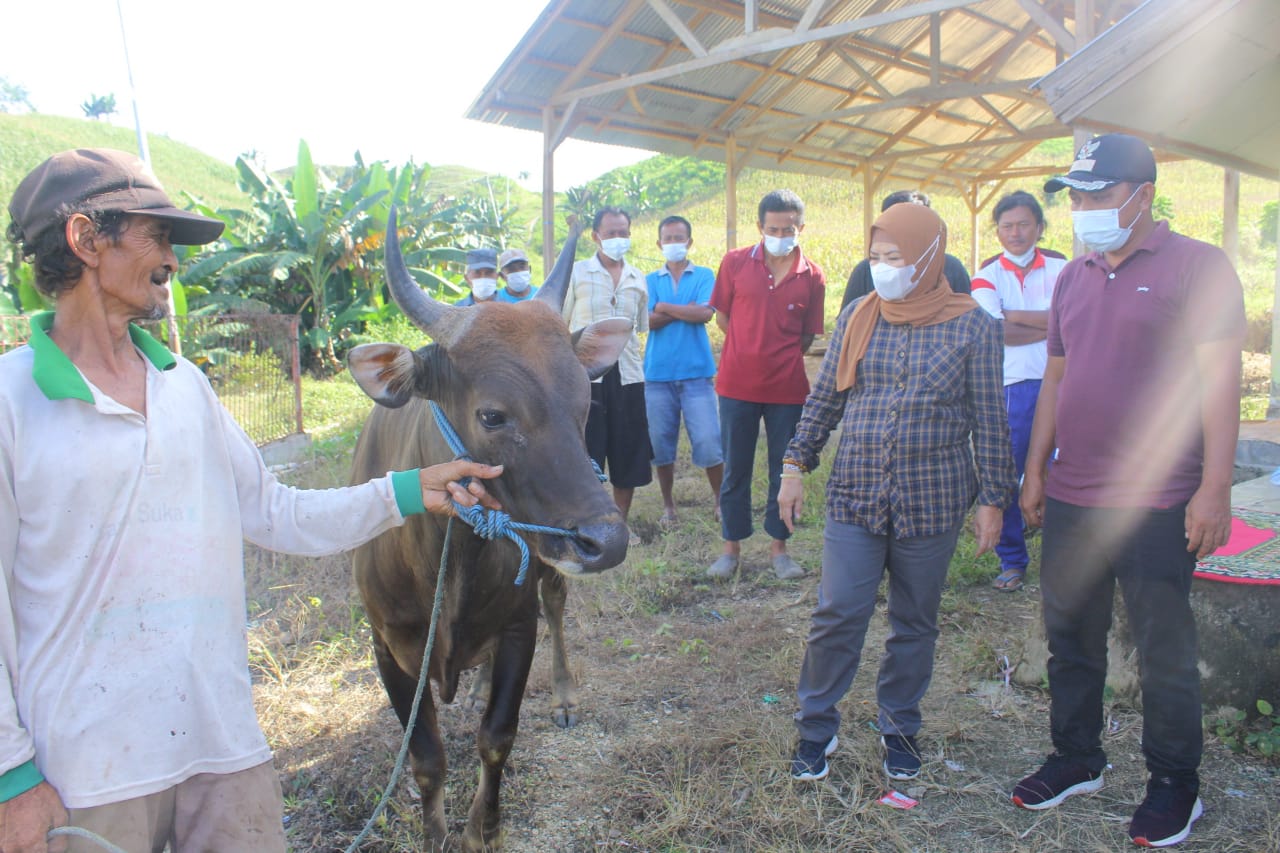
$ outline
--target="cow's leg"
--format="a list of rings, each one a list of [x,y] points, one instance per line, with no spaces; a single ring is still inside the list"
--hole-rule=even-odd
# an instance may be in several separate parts
[[[517,733],[520,707],[533,657],[537,624],[534,616],[522,624],[509,626],[502,636],[492,659],[492,683],[490,703],[481,721],[477,736],[478,751],[482,764],[479,784],[470,809],[463,839],[463,849],[471,853],[499,849],[500,819],[499,796],[502,772]]]
[[[444,851],[447,833],[444,808],[444,795],[447,760],[439,731],[433,699],[429,683],[424,689],[409,748],[414,777],[421,793],[425,836],[424,851]],[[417,679],[410,676],[399,667],[380,634],[374,629],[374,646],[375,656],[386,692],[403,728],[408,721],[417,687]]]
[[[474,674],[471,686],[462,703],[464,709],[482,714],[485,712],[489,703],[492,674],[492,659],[490,656],[479,666]]]
[[[562,729],[575,726],[578,721],[577,711],[578,705],[577,684],[569,669],[564,629],[564,614],[567,595],[567,581],[561,573],[549,567],[544,567],[540,579],[540,587],[543,610],[551,636],[552,648],[553,703],[552,714],[553,722]]]

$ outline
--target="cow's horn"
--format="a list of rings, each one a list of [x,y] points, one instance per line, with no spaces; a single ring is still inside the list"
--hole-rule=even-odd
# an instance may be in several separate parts
[[[393,205],[389,215],[385,245],[385,263],[387,278],[391,295],[408,319],[435,341],[446,348],[460,335],[465,325],[459,316],[464,309],[439,302],[423,291],[409,273],[401,252],[397,230],[397,211]]]
[[[562,309],[574,262],[578,240],[582,229],[576,217],[571,215],[568,219],[569,231],[565,242],[554,266],[545,282],[535,295],[535,298],[548,303],[559,313]]]

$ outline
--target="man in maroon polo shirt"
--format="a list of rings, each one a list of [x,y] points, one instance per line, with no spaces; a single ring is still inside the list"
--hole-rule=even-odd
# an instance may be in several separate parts
[[[757,210],[761,242],[727,252],[721,263],[710,302],[725,338],[716,385],[719,397],[721,433],[725,463],[721,495],[723,554],[706,570],[709,577],[730,578],[739,567],[741,542],[752,534],[751,483],[760,423],[764,421],[768,452],[769,482],[764,527],[771,538],[771,563],[780,579],[797,579],[805,572],[785,550],[790,532],[779,517],[777,497],[780,487],[784,452],[791,439],[809,390],[802,357],[823,327],[825,280],[822,270],[802,253],[797,240],[804,227],[804,204],[791,190],[774,190],[763,197]]]
[[[1091,251],[1066,265],[1054,289],[1048,324],[1048,361],[1033,423],[1020,505],[1029,525],[1044,525],[1041,582],[1049,658],[1053,753],[1037,772],[1017,783],[1013,803],[1036,811],[1102,787],[1106,757],[1102,750],[1103,696],[1114,587],[1119,582],[1140,659],[1144,717],[1142,748],[1150,777],[1145,798],[1132,817],[1128,835],[1140,846],[1168,846],[1184,840],[1204,809],[1198,796],[1202,733],[1196,628],[1188,597],[1196,561],[1225,543],[1230,529],[1230,492],[1239,416],[1240,357],[1245,323],[1241,283],[1226,256],[1219,248],[1176,234],[1152,216],[1156,165],[1148,145],[1130,135],[1110,134],[1092,139],[1078,150],[1071,172],[1044,185],[1050,193],[1069,187],[1075,234]]]

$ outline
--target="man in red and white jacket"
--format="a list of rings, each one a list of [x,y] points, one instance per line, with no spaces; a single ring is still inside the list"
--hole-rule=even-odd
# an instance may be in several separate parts
[[[1067,260],[1049,256],[1036,246],[1045,228],[1043,210],[1032,194],[1018,190],[1000,199],[992,213],[1003,252],[975,273],[971,283],[972,296],[989,314],[1004,321],[1005,350],[1004,385],[1011,443],[1019,478],[1023,474],[1037,399],[1047,363],[1046,339],[1049,308],[1055,281]],[[1015,499],[1005,511],[1001,536],[996,549],[1002,568],[994,583],[995,588],[1011,592],[1021,588],[1028,563],[1022,514]]]

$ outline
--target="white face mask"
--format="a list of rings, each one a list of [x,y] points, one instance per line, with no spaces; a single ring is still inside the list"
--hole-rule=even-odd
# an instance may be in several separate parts
[[[1072,211],[1073,229],[1077,238],[1090,250],[1102,253],[1114,251],[1124,246],[1131,236],[1140,212],[1128,226],[1120,226],[1119,221],[1119,211],[1133,199],[1141,186],[1140,184],[1119,208],[1095,210]]]
[[[601,252],[609,258],[615,261],[621,261],[629,250],[631,243],[630,238],[625,237],[603,239],[600,243]]]
[[[1002,253],[1004,257],[1019,267],[1024,268],[1028,266],[1034,258],[1036,250],[1034,246],[1026,252],[1020,255],[1015,255],[1006,250]]]
[[[689,247],[687,243],[664,243],[661,247],[664,257],[667,262],[676,263],[684,261],[687,257]]]
[[[793,235],[789,236],[776,236],[764,235],[763,239],[765,248],[768,253],[776,257],[782,257],[788,255],[796,246],[798,241],[797,236]]]
[[[909,264],[902,267],[895,267],[885,263],[872,264],[870,268],[874,287],[880,298],[889,301],[898,301],[906,298],[920,283],[915,279],[919,265],[927,268],[940,245],[941,232],[919,258],[917,264]]]
[[[918,283],[912,280],[916,272],[916,267],[912,265],[897,267],[884,263],[879,263],[869,266],[875,292],[883,299],[887,301],[898,301],[903,299],[915,289]]]
[[[518,294],[526,292],[530,288],[531,282],[531,271],[518,271],[506,274],[507,288],[508,291]]]
[[[484,301],[490,299],[495,295],[497,287],[497,283],[496,279],[490,278],[478,278],[471,280],[471,287],[473,296],[476,301]]]

